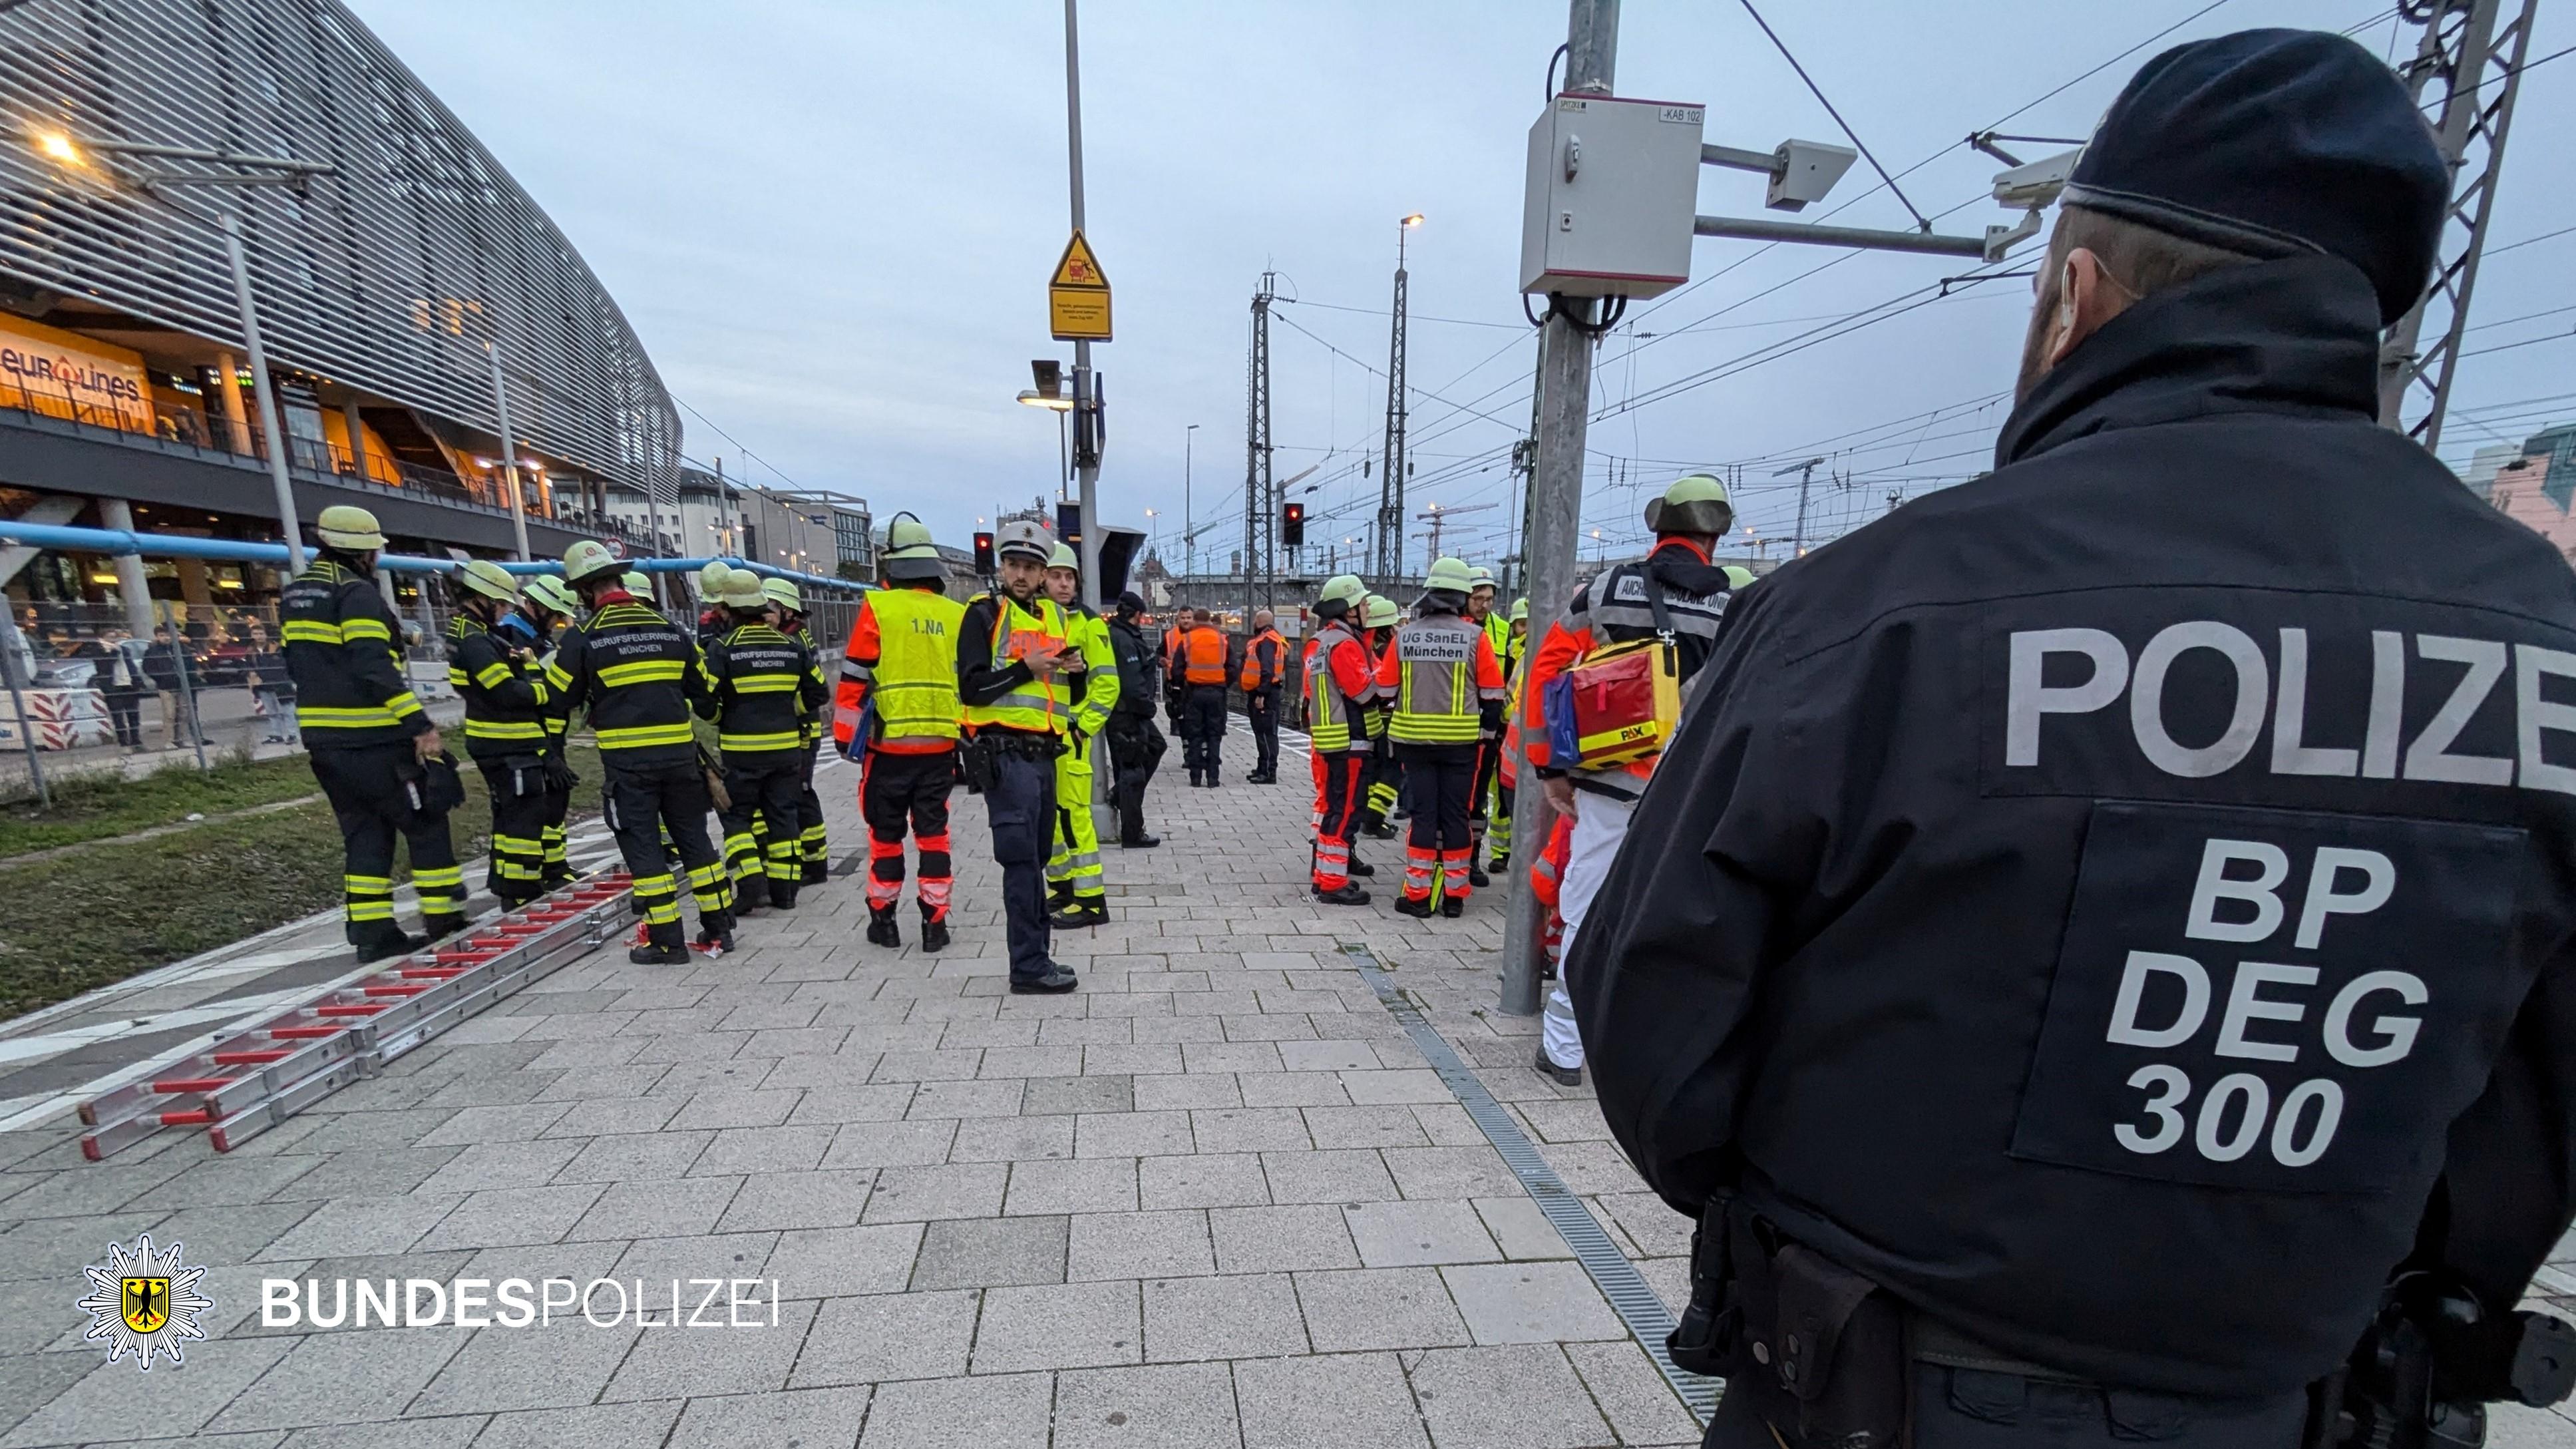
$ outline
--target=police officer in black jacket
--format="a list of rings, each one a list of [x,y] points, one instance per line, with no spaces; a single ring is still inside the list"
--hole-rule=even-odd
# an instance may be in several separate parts
[[[1159,847],[1160,838],[1145,831],[1142,807],[1147,786],[1169,746],[1153,720],[1154,702],[1160,690],[1161,655],[1143,630],[1144,600],[1131,590],[1120,594],[1108,630],[1120,677],[1120,693],[1105,730],[1115,772],[1112,794],[1119,825],[1119,845],[1129,849]]]
[[[1729,610],[1706,692],[1664,760],[1568,970],[1607,1122],[1657,1193],[1701,1221],[1694,1307],[1675,1348],[1730,1379],[1710,1444],[1948,1447],[2152,1438],[2174,1446],[2290,1445],[2401,1272],[2508,1335],[2530,1328],[2508,1315],[2576,1208],[2576,579],[2543,541],[2486,507],[2417,444],[2375,422],[2379,334],[2426,286],[2450,177],[2397,79],[2358,46],[2327,34],[2261,30],[2183,46],[2147,64],[2105,116],[2066,188],[1996,469],[1786,566]],[[2502,1392],[2455,1361],[2459,1398]]]

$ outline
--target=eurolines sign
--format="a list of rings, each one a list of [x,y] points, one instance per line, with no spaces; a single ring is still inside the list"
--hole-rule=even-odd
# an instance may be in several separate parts
[[[19,319],[0,317],[0,402],[52,416],[149,433],[156,423],[139,354],[75,334]]]

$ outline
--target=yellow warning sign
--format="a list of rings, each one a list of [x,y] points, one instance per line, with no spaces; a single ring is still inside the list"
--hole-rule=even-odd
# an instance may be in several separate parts
[[[1070,239],[1052,275],[1049,286],[1051,333],[1056,340],[1108,341],[1112,336],[1111,292],[1108,281],[1085,237],[1078,231]]]

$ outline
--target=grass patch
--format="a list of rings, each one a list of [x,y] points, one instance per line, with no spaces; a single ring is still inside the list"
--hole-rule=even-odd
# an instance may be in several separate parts
[[[328,803],[316,802],[245,818],[213,819],[149,839],[121,842],[89,835],[97,844],[56,857],[13,864],[0,858],[0,1021],[336,906],[342,898],[343,858],[339,833]],[[210,814],[314,791],[310,768],[301,757],[249,765],[251,771],[290,765],[301,786],[266,796],[227,794],[221,806],[177,795],[145,817],[126,816],[129,829],[172,823],[193,809]],[[461,771],[469,799],[448,818],[459,861],[471,861],[488,848],[490,813],[480,772],[467,763]],[[574,792],[573,819],[596,814],[600,773],[596,751],[585,742],[574,744],[570,757],[583,782]],[[164,772],[186,783],[205,779],[192,770]],[[480,888],[480,870],[469,870],[468,885]],[[160,775],[127,788],[161,785]],[[92,818],[108,818],[114,809],[97,809]],[[407,859],[396,879],[409,878]]]
[[[316,793],[319,789],[306,759],[299,755],[268,760],[221,759],[203,774],[190,766],[172,766],[133,781],[115,773],[80,773],[50,782],[51,807],[27,798],[0,808],[0,859],[61,846],[114,838],[152,827],[182,822],[189,813],[213,815]]]

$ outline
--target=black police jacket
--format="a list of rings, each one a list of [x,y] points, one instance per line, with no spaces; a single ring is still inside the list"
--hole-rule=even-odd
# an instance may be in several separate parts
[[[1113,617],[1108,622],[1110,640],[1120,679],[1120,693],[1111,717],[1151,721],[1160,684],[1161,659],[1158,651],[1135,624]]]
[[[2449,1231],[2430,1246],[2496,1309],[2509,1308],[2576,1208],[2576,577],[2542,540],[2483,505],[2416,444],[2373,423],[2377,318],[2369,285],[2343,263],[2311,257],[2243,266],[2147,299],[2080,344],[2007,421],[1994,474],[1925,499],[1776,573],[1729,609],[1708,694],[1665,754],[1566,971],[1609,1125],[1657,1192],[1685,1212],[1730,1183],[1786,1232],[1998,1349],[2113,1384],[2230,1398],[2287,1391],[2323,1376],[2351,1350],[2439,1179],[2448,1179]]]

